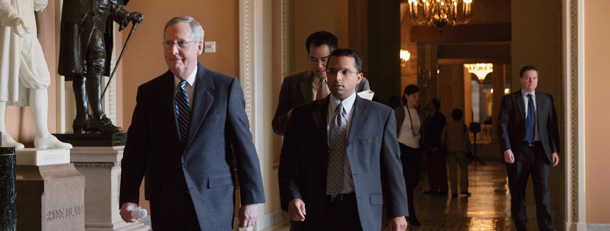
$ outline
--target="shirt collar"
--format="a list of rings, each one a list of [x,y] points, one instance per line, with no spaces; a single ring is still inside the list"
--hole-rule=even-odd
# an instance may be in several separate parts
[[[186,80],[189,86],[193,87],[196,79],[196,75],[198,67],[196,69],[190,73]],[[179,84],[179,83],[183,80],[174,75],[174,82],[175,88],[177,88]]]
[[[521,89],[522,97],[526,98],[524,97],[527,97],[527,94],[532,94],[532,97],[535,98],[535,90],[531,91],[533,92],[529,92],[525,91],[523,88]]]
[[[320,83],[322,79],[319,78],[314,75],[313,78],[313,84],[317,85],[316,86]]]
[[[356,98],[356,94],[355,92],[347,98],[342,101],[338,99],[332,94],[330,94],[330,104],[329,102],[330,109],[329,109],[331,113],[334,113],[334,111],[339,103],[342,103],[344,109],[346,113],[348,115],[352,108]]]

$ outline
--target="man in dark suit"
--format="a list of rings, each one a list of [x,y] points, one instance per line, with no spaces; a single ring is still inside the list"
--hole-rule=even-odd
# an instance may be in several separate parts
[[[244,110],[245,104],[240,84],[236,78],[207,69],[196,61],[203,51],[203,40],[204,32],[199,23],[190,17],[177,17],[170,20],[165,27],[163,46],[165,59],[170,71],[138,87],[137,103],[133,116],[122,162],[122,169],[120,195],[121,215],[126,222],[136,222],[129,212],[138,206],[140,184],[147,168],[149,169],[150,185],[150,199],[153,230],[232,230],[234,209],[234,184],[232,176],[232,159],[236,158],[237,180],[239,178],[241,207],[240,212],[240,227],[252,226],[257,218],[257,203],[264,203],[264,195],[259,162],[249,129],[249,122]]]
[[[272,126],[275,133],[279,135],[284,135],[289,118],[293,108],[301,104],[315,100],[324,98],[329,94],[326,79],[326,66],[329,55],[336,48],[338,42],[336,36],[331,33],[324,31],[319,31],[311,34],[306,40],[306,47],[310,64],[310,70],[304,70],[289,75],[285,77],[281,87],[278,106],[272,122]],[[371,89],[367,79],[363,77],[362,81],[357,85],[356,92],[358,92]]]
[[[382,206],[385,201],[391,230],[405,230],[407,225],[404,216],[408,216],[405,182],[403,178],[393,110],[386,106],[358,97],[355,90],[362,77],[361,69],[362,61],[355,51],[345,49],[336,49],[329,57],[327,69],[329,86],[332,94],[323,99],[314,101],[295,108],[289,121],[284,140],[280,161],[279,175],[281,206],[289,215],[300,230],[380,230],[382,223]]]
[[[559,137],[556,114],[552,96],[535,90],[538,83],[538,70],[533,66],[524,66],[520,72],[521,90],[503,97],[498,118],[498,135],[500,139],[500,146],[507,164],[507,170],[511,195],[511,213],[516,225],[517,230],[526,230],[526,224],[527,220],[525,195],[527,182],[531,173],[536,203],[536,213],[538,224],[540,230],[552,230],[552,225],[550,209],[550,194],[548,186],[549,168],[559,163]]]

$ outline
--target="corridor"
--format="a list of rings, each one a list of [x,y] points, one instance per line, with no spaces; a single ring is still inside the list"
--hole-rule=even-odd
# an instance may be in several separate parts
[[[469,197],[461,196],[453,199],[450,195],[426,195],[422,192],[428,189],[426,174],[422,173],[422,178],[414,196],[417,216],[422,225],[418,227],[413,226],[409,226],[409,230],[428,231],[486,231],[491,230],[504,231],[515,230],[514,226],[510,217],[510,196],[508,190],[508,186],[505,167],[500,161],[493,161],[484,166],[473,163],[469,165],[469,191],[473,195]],[[532,219],[535,214],[528,214],[529,219],[528,224],[528,230],[536,230],[538,229],[535,219]],[[285,223],[279,227],[274,227],[266,230],[271,231],[289,231],[289,223]],[[534,198],[528,198],[529,201]]]

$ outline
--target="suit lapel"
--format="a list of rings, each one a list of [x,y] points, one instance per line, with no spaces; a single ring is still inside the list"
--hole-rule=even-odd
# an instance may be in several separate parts
[[[315,123],[318,131],[318,132],[323,135],[321,136],[325,141],[329,148],[330,147],[328,143],[327,125],[328,117],[328,107],[330,99],[328,95],[323,101],[318,101],[314,102],[317,103],[318,107],[312,112],[312,116]]]
[[[198,64],[194,95],[192,104],[191,117],[187,146],[188,147],[194,136],[198,131],[211,106],[214,101],[213,92],[215,88],[213,83],[209,76],[209,71],[205,67],[200,64]]]
[[[310,102],[313,100],[312,83],[312,79],[313,77],[310,71],[309,71],[304,74],[303,77],[300,82],[299,82],[304,101],[302,102]]]
[[[359,102],[363,100],[358,96],[356,96],[356,100],[354,102],[352,113],[353,113],[348,137],[348,144],[355,140],[359,132],[368,118],[369,113],[367,112],[368,110],[367,104],[361,102]]]
[[[514,97],[515,102],[516,102],[519,113],[521,119],[525,120],[525,105],[523,97],[521,91],[517,91],[519,92],[515,92]]]
[[[175,111],[174,96],[174,87],[175,89],[174,75],[169,71],[164,74],[163,79],[163,85],[160,86],[160,93],[156,101],[159,102],[159,106],[160,108],[159,113],[162,121],[174,121],[174,123],[165,123],[169,126],[167,129],[169,134],[169,140],[174,142],[178,145],[180,143],[179,138],[179,133],[177,125],[177,120]]]

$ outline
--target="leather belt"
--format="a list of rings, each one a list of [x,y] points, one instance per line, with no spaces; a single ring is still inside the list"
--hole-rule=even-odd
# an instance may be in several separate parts
[[[338,194],[337,196],[333,197],[329,195],[326,196],[327,201],[333,202],[337,202],[349,200],[355,199],[355,197],[356,197],[354,192],[346,194]]]
[[[531,147],[535,146],[542,143],[541,142],[541,141],[535,141],[531,143],[528,143],[526,142],[530,148]]]

